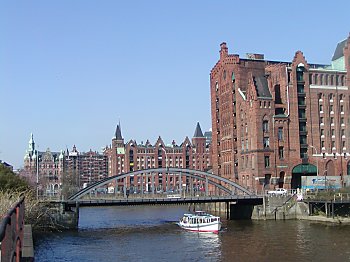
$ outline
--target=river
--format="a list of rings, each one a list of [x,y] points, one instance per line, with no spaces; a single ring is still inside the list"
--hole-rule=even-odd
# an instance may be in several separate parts
[[[287,221],[223,221],[223,229],[219,234],[187,232],[179,228],[175,223],[184,213],[188,212],[185,206],[131,206],[127,207],[102,207],[80,208],[79,230],[75,231],[39,234],[35,235],[35,261],[187,261],[350,261],[350,226],[333,225],[304,221],[291,220]]]

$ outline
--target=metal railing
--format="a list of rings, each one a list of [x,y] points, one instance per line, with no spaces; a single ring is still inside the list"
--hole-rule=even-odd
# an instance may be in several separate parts
[[[18,262],[21,260],[21,256],[23,239],[24,217],[24,197],[22,197],[14,206],[13,208],[9,210],[7,214],[3,217],[0,226],[0,262],[7,262],[9,261],[14,262],[14,261]]]

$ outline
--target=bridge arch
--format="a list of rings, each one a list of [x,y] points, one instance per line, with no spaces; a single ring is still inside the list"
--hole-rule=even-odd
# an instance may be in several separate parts
[[[178,168],[152,168],[150,169],[146,169],[134,171],[105,178],[101,180],[90,185],[71,196],[70,196],[68,200],[77,200],[99,187],[107,184],[117,179],[122,179],[128,177],[132,175],[135,176],[146,173],[163,173],[182,174],[186,176],[198,179],[204,181],[204,180],[218,188],[229,194],[234,195],[237,191],[242,194],[253,195],[253,193],[241,186],[232,181],[222,177],[206,172],[198,170]]]

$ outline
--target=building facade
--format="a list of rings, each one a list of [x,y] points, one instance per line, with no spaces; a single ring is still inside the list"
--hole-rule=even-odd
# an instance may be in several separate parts
[[[53,152],[48,148],[44,153],[36,149],[33,134],[31,134],[29,145],[24,158],[24,175],[38,187],[38,194],[44,196],[56,196],[60,194],[64,182],[68,183],[76,189],[80,189],[85,186],[100,180],[107,176],[108,172],[107,160],[107,156],[91,150],[88,152],[79,152],[74,145],[70,152],[68,151]]]
[[[64,160],[65,156],[63,151],[59,152],[52,152],[49,148],[44,152],[39,151],[36,149],[33,134],[30,136],[29,145],[24,158],[24,169],[25,175],[29,180],[34,182],[37,186],[39,195],[51,196],[59,194],[61,186],[61,180],[62,174],[64,170]]]
[[[211,167],[211,155],[210,144],[206,143],[206,138],[203,134],[199,122],[197,124],[194,135],[191,141],[187,136],[182,143],[178,146],[174,140],[171,145],[166,145],[160,136],[153,145],[148,140],[144,143],[138,144],[135,140],[131,140],[125,143],[121,133],[121,127],[117,124],[116,132],[111,145],[105,149],[105,153],[108,159],[109,176],[145,169],[167,167],[174,167],[191,169],[195,169],[203,171],[208,171]],[[110,185],[109,191],[117,190],[119,192],[123,190],[124,184],[130,190],[136,192],[143,190],[147,192],[156,191],[176,191],[184,184],[188,184],[188,181],[180,181],[179,175],[171,174],[160,174],[148,174],[146,178],[138,177],[130,177],[125,180],[120,180]],[[152,184],[156,187],[152,189]]]
[[[269,188],[281,187],[288,188],[300,188],[302,176],[314,175],[325,176],[340,176],[343,186],[347,185],[349,171],[350,123],[349,115],[350,97],[350,36],[338,44],[334,53],[331,64],[325,65],[308,63],[302,52],[298,51],[291,62],[272,61],[266,60],[262,54],[248,54],[246,58],[241,58],[235,54],[229,54],[226,43],[221,43],[220,58],[211,71],[210,78],[212,125],[212,161],[214,173],[238,183],[254,191]]]
[[[72,151],[67,151],[65,161],[65,171],[67,175],[72,177],[74,184],[78,186],[80,189],[85,187],[88,185],[101,180],[108,176],[108,171],[107,156],[91,150],[87,152],[79,152],[74,144]]]

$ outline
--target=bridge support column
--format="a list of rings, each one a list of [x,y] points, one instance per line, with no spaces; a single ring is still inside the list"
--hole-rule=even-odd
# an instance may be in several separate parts
[[[230,218],[230,203],[228,202],[226,202],[226,219],[229,220]]]
[[[209,189],[209,185],[208,187],[209,182],[208,181],[208,176],[206,176],[206,180],[205,184],[206,182],[205,188],[205,192],[206,190],[205,195],[208,196],[209,192],[208,193]]]

